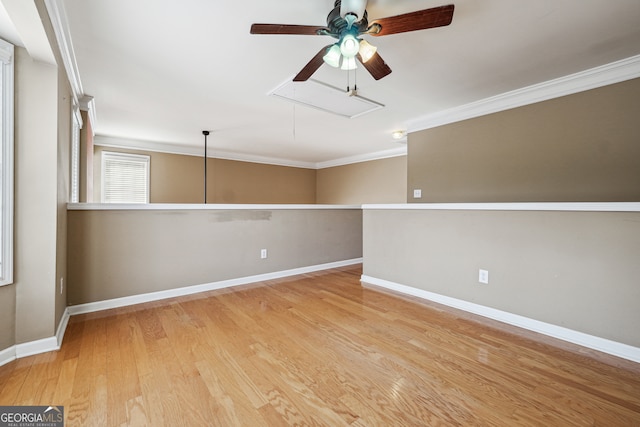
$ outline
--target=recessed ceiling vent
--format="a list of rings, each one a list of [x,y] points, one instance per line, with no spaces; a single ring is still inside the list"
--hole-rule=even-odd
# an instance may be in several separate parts
[[[343,90],[315,80],[311,79],[305,82],[300,82],[288,81],[268,94],[303,105],[349,118],[355,118],[384,107],[384,105],[360,96],[354,91],[346,92]]]

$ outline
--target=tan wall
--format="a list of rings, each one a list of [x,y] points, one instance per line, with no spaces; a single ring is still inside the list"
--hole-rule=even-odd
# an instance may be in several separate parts
[[[207,164],[208,189],[207,203],[217,203],[303,204],[315,203],[315,170],[209,158]],[[101,177],[101,152],[108,151],[151,155],[150,186],[150,203],[204,203],[204,163],[202,158],[193,156],[161,153],[96,146],[94,161],[94,198],[99,203],[101,195],[100,183]]]
[[[358,258],[362,257],[362,215],[360,209],[315,209],[213,210],[157,210],[95,211],[73,210],[68,213],[69,251],[69,281],[68,300],[70,305],[93,302],[134,295],[249,276]],[[260,259],[260,249],[268,249],[268,259]]]
[[[353,204],[376,203],[405,203],[407,191],[407,156],[396,157],[317,170],[317,204]]]
[[[249,203],[282,204],[313,204],[316,200],[316,171],[312,169],[297,168],[227,160],[215,159],[212,166],[207,172],[213,174],[213,183],[208,185],[214,188],[213,198],[216,203]]]
[[[594,212],[534,212],[399,210],[364,210],[363,235],[364,274],[373,277],[482,305],[634,346],[640,347],[640,311],[637,306],[640,299],[640,264],[637,259],[640,252],[640,213]],[[478,284],[478,269],[489,270],[489,285]]]
[[[58,131],[57,150],[57,215],[56,250],[56,273],[53,285],[55,297],[55,321],[56,329],[62,318],[66,305],[66,290],[60,282],[66,280],[67,270],[67,204],[70,199],[71,159],[72,119],[72,94],[65,74],[61,72],[58,75],[58,120],[57,127]]]
[[[56,238],[57,232],[58,148],[58,72],[57,67],[32,60],[24,48],[16,48],[15,63],[16,108],[15,113],[15,240],[14,280],[16,291],[16,344],[54,336],[55,332],[57,245]]]
[[[407,197],[410,202],[499,202],[524,201],[640,201],[640,127],[637,122],[640,115],[640,78],[629,81],[560,98],[410,134],[408,152],[408,188]],[[422,199],[413,199],[413,189],[422,189]]]
[[[15,334],[16,297],[16,290],[15,285],[7,285],[5,286],[0,286],[0,352],[12,346],[16,343]]]

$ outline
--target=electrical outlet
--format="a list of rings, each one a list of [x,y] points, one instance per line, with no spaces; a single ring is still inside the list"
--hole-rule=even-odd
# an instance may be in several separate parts
[[[414,189],[413,192],[413,196],[416,200],[417,199],[421,198],[421,189]]]
[[[261,259],[266,259],[267,257],[267,249],[261,249],[260,255]]]
[[[490,283],[489,282],[489,272],[486,270],[480,269],[478,279],[479,283],[486,284]]]

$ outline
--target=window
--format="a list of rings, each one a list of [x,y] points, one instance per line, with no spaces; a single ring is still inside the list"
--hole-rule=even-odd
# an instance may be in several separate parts
[[[13,153],[14,146],[13,133],[14,83],[13,79],[14,69],[13,57],[14,53],[14,46],[0,39],[0,136],[1,140],[0,155],[0,275],[0,286],[12,283],[13,275]]]
[[[75,203],[79,203],[79,192],[80,170],[80,130],[82,126],[82,119],[78,107],[74,105],[72,111],[72,134],[71,157],[71,177],[70,181],[71,185],[70,194],[70,202]]]
[[[150,161],[149,156],[109,152],[102,152],[102,195],[101,199],[103,203],[149,203],[149,167]]]

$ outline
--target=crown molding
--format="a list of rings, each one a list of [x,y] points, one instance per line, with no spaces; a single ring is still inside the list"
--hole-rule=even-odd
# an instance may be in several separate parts
[[[87,111],[92,131],[97,127],[97,118],[95,110],[95,102],[93,97],[85,94],[81,81],[80,74],[75,55],[64,4],[62,0],[44,0],[45,6],[51,22],[58,46],[59,51],[67,77],[72,90],[74,101],[80,108],[80,110]]]
[[[321,162],[315,164],[315,169],[322,169],[369,161],[378,160],[395,157],[406,156],[407,154],[407,145],[402,146],[397,148],[358,155],[341,158],[329,161]]]
[[[65,70],[75,98],[79,101],[84,94],[70,33],[66,14],[62,0],[45,0],[45,6],[51,22]]]
[[[203,157],[203,147],[183,144],[140,140],[100,135],[96,135],[94,141],[94,145],[114,148],[140,150],[172,154],[186,155]],[[217,150],[208,149],[207,157],[229,160],[293,167],[312,169],[316,169],[316,164],[312,162],[305,162],[271,157],[261,156]]]
[[[311,169],[320,169],[394,157],[405,156],[408,148],[404,145],[397,148],[342,158],[324,162],[307,162],[278,158],[254,155],[218,150],[209,150],[207,156],[213,158],[246,162]],[[123,138],[101,135],[95,135],[94,145],[113,148],[137,150],[202,157],[204,148],[198,146]]]
[[[213,150],[210,156],[219,159],[239,161],[246,162],[268,164],[272,165],[293,167],[309,169],[315,169],[315,164],[312,162],[299,161],[287,159],[253,155],[242,153],[229,152],[227,151]]]
[[[415,132],[489,114],[581,92],[640,77],[640,55],[632,57],[559,78],[515,90],[456,107],[431,114],[407,122],[408,132]]]
[[[97,118],[94,97],[87,95],[83,95],[79,100],[79,107],[81,111],[86,111],[91,125],[92,136],[95,136],[95,129],[97,126]]]

